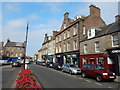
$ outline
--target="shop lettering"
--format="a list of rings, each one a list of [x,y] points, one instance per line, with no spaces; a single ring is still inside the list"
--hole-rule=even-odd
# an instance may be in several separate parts
[[[113,50],[112,53],[120,53],[120,50]]]

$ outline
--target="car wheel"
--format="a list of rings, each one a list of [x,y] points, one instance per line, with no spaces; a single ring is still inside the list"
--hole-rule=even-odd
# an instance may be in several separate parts
[[[72,74],[72,71],[70,69],[69,73]]]
[[[96,79],[99,83],[100,82],[102,81],[102,77],[99,75],[97,75]]]
[[[81,74],[83,78],[86,78],[87,76],[85,72],[84,72]]]

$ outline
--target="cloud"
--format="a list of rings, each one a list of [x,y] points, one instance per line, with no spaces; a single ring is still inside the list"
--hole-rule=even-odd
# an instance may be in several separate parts
[[[19,11],[20,10],[20,6],[19,3],[5,3],[5,7],[4,8],[8,11]]]
[[[46,33],[50,35],[52,35],[52,31],[59,27],[60,21],[59,21],[52,19],[48,21],[50,23],[46,24],[38,24],[34,25],[30,24],[33,22],[29,22],[29,26],[28,39],[27,51],[27,55],[33,56],[32,55],[35,53],[41,48],[41,44],[43,43],[44,36]],[[23,18],[19,18],[19,19],[10,20],[5,23],[3,27],[3,33],[2,31],[3,36],[3,40],[5,43],[8,37],[11,41],[13,41],[21,42],[25,41],[26,27],[27,19]],[[33,13],[32,15],[28,15],[30,16],[34,16]],[[37,18],[32,18],[35,19]]]

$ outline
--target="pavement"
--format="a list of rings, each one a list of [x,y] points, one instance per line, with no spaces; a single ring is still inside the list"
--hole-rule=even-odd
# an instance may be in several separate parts
[[[118,82],[120,83],[120,76],[116,76],[116,79],[113,81]]]

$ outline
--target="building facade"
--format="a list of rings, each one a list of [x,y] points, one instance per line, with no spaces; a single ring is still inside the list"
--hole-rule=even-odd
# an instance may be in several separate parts
[[[4,56],[4,42],[0,42],[0,60],[2,60]]]
[[[23,59],[24,57],[24,42],[13,42],[8,39],[6,45],[4,47],[4,59],[11,60],[11,61],[15,61],[19,59]]]
[[[55,36],[58,32],[57,31],[53,31],[53,36],[48,36],[46,33],[45,36],[44,41],[42,45],[42,47],[38,52],[38,60],[42,61],[42,60],[46,61],[50,61],[55,62]]]
[[[80,43],[80,67],[82,67],[82,65],[86,63],[97,64],[101,65],[107,70],[112,70],[110,71],[117,73],[115,74],[120,75],[120,20],[116,19],[116,21],[111,24],[105,26],[100,28],[93,28],[89,30],[88,29],[87,35],[88,36],[84,38]],[[118,16],[119,18],[119,15]]]
[[[93,5],[91,5],[89,6],[90,10],[90,15],[86,16],[77,16],[73,19],[69,18],[69,14],[67,11],[64,15],[64,18],[61,28],[60,32],[56,35],[56,54],[55,52],[56,58],[56,62],[60,63],[61,64],[69,63],[79,65],[79,49],[80,51],[79,45],[80,47],[79,41],[86,37],[87,33],[88,30],[94,27],[98,28],[104,26],[105,26],[105,22],[102,19],[100,13],[100,9],[97,7]]]

